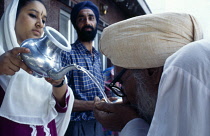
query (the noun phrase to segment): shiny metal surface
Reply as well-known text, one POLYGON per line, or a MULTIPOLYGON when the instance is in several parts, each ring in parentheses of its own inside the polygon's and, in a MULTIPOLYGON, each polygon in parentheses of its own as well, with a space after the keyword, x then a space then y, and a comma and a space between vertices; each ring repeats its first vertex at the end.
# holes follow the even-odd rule
POLYGON ((40 78, 43 77, 49 77, 55 80, 57 80, 61 78, 70 70, 78 69, 79 67, 76 65, 72 64, 67 67, 63 68, 62 69, 60 54, 62 50, 69 51, 71 50, 71 47, 65 37, 61 35, 58 31, 48 26, 44 28, 45 34, 42 38, 34 39, 28 39, 24 41, 21 45, 21 47, 25 47, 30 49, 30 53, 23 53, 22 52, 21 57, 27 66, 31 68, 33 71, 33 75, 40 78))

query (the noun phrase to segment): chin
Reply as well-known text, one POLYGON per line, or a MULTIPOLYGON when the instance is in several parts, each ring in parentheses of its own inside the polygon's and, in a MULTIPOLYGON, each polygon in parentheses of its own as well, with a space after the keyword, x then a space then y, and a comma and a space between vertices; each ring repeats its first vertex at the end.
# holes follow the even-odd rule
POLYGON ((42 36, 33 36, 30 38, 40 38, 42 36))

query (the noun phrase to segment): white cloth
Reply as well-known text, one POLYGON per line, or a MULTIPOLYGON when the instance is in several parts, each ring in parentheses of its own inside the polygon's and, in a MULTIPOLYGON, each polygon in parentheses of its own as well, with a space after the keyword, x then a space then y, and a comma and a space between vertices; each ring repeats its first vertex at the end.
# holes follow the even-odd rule
POLYGON ((191 43, 185 46, 179 50, 174 54, 168 58, 164 66, 164 70, 159 87, 158 97, 154 116, 148 136, 209 136, 210 134, 210 69, 210 42, 206 40, 201 40, 196 42, 191 43))
POLYGON ((149 126, 147 122, 140 118, 135 118, 137 119, 134 119, 128 122, 121 132, 120 132, 119 136, 146 136, 149 129, 149 126))
MULTIPOLYGON (((164 70, 159 87, 158 96, 155 112, 151 125, 149 129, 148 136, 210 136, 210 72, 210 41, 205 40, 201 40, 189 44, 183 47, 174 54, 168 58, 164 66, 164 70)), ((136 126, 130 124, 128 131, 138 131, 136 126)), ((123 133, 122 136, 130 136, 125 130, 122 130, 123 133)), ((139 133, 133 136, 143 136, 139 133)), ((139 127, 143 127, 140 124, 139 127)))
MULTIPOLYGON (((68 108, 66 113, 58 113, 55 109, 55 101, 52 95, 52 85, 43 78, 37 78, 27 73, 22 69, 13 76, 0 75, 0 84, 5 91, 5 95, 0 110, 0 116, 4 117, 8 119, 22 124, 37 125, 45 125, 54 119, 56 120, 57 130, 59 136, 63 136, 68 126, 70 120, 70 116, 74 99, 74 97, 71 88, 68 87, 67 95, 70 95, 69 103, 68 108)), ((0 25, 0 55, 9 50, 15 47, 19 47, 19 44, 17 42, 16 35, 14 30, 15 24, 15 20, 17 7, 19 0, 13 0, 6 10, 1 20, 0 25)))

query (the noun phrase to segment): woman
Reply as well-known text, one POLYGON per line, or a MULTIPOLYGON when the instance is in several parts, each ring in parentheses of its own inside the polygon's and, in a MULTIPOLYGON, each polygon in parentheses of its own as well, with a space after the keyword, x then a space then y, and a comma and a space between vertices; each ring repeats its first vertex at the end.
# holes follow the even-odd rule
POLYGON ((17 135, 42 135, 63 136, 68 125, 74 97, 70 88, 64 83, 63 85, 63 79, 57 80, 53 80, 49 78, 37 78, 31 75, 31 71, 19 58, 18 53, 27 53, 31 50, 19 46, 25 39, 32 38, 40 38, 43 34, 43 30, 47 17, 46 8, 41 0, 13 0, 6 10, 0 22, 0 71, 0 86, 3 88, 0 92, 0 136, 17 135))

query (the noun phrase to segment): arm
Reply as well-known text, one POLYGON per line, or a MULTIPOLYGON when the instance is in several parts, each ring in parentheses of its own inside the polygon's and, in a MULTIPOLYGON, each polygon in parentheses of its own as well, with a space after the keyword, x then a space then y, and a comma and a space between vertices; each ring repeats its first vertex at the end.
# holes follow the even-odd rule
POLYGON ((94 101, 86 101, 75 99, 73 106, 73 110, 74 112, 79 111, 93 111, 94 107, 94 101))
POLYGON ((64 78, 58 80, 54 80, 50 78, 45 78, 45 80, 52 84, 53 88, 53 92, 52 92, 56 100, 59 104, 61 107, 65 107, 66 105, 66 97, 67 85, 64 81, 64 83, 62 86, 56 87, 54 86, 60 85, 63 81, 64 78))
MULTIPOLYGON (((95 101, 87 101, 75 99, 73 107, 73 111, 75 112, 80 111, 93 111, 94 109, 94 105, 95 107, 94 102, 95 101)), ((113 101, 115 101, 119 98, 115 97, 111 97, 108 99, 112 102, 113 101)), ((105 101, 103 97, 102 99, 104 101, 105 101)))
POLYGON ((53 87, 53 94, 59 104, 63 107, 65 107, 66 103, 66 97, 65 93, 66 95, 67 86, 65 83, 62 87, 56 88, 58 87, 53 87))

